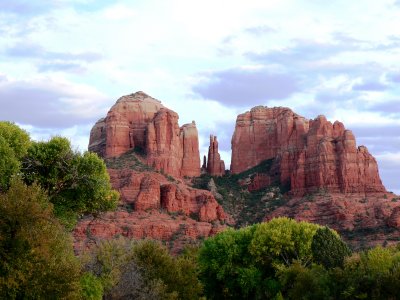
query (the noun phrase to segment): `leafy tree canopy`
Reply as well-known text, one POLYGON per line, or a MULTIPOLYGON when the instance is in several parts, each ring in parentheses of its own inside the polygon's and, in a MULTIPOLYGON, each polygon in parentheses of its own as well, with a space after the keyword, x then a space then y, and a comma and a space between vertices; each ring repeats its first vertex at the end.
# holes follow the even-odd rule
POLYGON ((304 265, 311 263, 312 259, 311 243, 314 235, 320 226, 319 225, 306 222, 300 222, 284 217, 276 218, 268 222, 260 224, 257 227, 250 245, 250 252, 254 257, 257 262, 267 267, 271 266, 275 267, 281 265, 289 265, 292 261, 296 260, 304 265))
POLYGON ((336 267, 342 267, 344 262, 345 258, 351 255, 351 251, 348 246, 344 243, 337 233, 327 227, 323 227, 318 229, 313 238, 311 247, 313 256, 315 262, 321 264, 328 269, 336 267))
POLYGON ((95 213, 108 210, 115 208, 119 197, 118 193, 111 188, 110 179, 103 161, 94 153, 85 152, 83 155, 78 152, 72 150, 71 145, 68 139, 60 137, 54 137, 46 142, 33 142, 23 162, 23 166, 24 178, 28 184, 38 182, 42 187, 48 191, 50 201, 54 204, 56 214, 68 223, 75 219, 75 214, 90 213, 95 213))
POLYGON ((0 195, 0 299, 47 299, 78 298, 80 289, 79 279, 80 273, 80 266, 73 253, 72 242, 52 212, 52 204, 48 201, 47 196, 37 184, 27 186, 18 179, 13 179, 9 189, 6 193, 0 195))
POLYGON ((183 255, 176 257, 171 256, 165 247, 154 241, 147 240, 136 242, 126 240, 122 238, 116 240, 108 241, 104 241, 90 253, 90 256, 85 264, 86 271, 96 276, 102 283, 106 298, 115 299, 199 299, 202 291, 202 286, 198 278, 198 274, 196 262, 197 255, 183 255))
POLYGON ((277 271, 289 265, 295 260, 305 266, 309 265, 312 261, 311 245, 313 236, 320 226, 304 222, 299 222, 286 218, 276 218, 269 222, 255 225, 237 230, 229 229, 206 240, 200 250, 199 265, 207 296, 213 299, 260 299, 276 297, 280 289, 280 284, 276 276, 277 271))
POLYGON ((20 162, 22 158, 26 155, 28 148, 30 144, 30 139, 28 134, 23 130, 16 125, 9 122, 1 121, 0 124, 0 191, 6 191, 10 183, 10 179, 20 171, 20 162))

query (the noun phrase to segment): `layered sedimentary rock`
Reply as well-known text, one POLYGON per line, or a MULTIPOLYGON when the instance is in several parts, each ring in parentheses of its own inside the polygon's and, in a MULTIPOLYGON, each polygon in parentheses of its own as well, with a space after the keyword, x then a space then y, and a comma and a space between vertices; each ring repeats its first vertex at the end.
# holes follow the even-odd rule
POLYGON ((364 146, 356 147, 355 137, 350 130, 346 130, 343 124, 337 121, 333 124, 322 115, 313 120, 308 120, 298 115, 288 108, 280 107, 269 108, 258 106, 245 113, 238 116, 234 134, 232 138, 232 154, 231 169, 232 173, 239 173, 249 169, 268 159, 274 159, 275 169, 279 176, 281 184, 290 185, 291 193, 299 195, 325 188, 328 192, 354 193, 386 192, 379 176, 377 162, 364 146))
POLYGON ((147 160, 147 164, 170 175, 177 177, 187 176, 191 177, 200 175, 200 160, 197 128, 194 121, 179 128, 178 121, 179 117, 177 113, 164 107, 161 102, 141 92, 121 97, 109 111, 106 118, 100 119, 92 129, 90 137, 89 150, 97 153, 104 158, 117 157, 132 149, 144 154, 147 160))
POLYGON ((209 191, 191 188, 182 182, 174 181, 169 181, 166 177, 161 174, 153 172, 139 172, 127 169, 119 170, 108 169, 113 188, 117 189, 120 193, 122 203, 131 204, 136 211, 142 211, 161 208, 171 213, 176 212, 189 216, 196 215, 199 221, 209 222, 214 221, 221 221, 225 220, 225 215, 223 210, 209 191))
POLYGON ((167 242, 173 251, 179 251, 186 245, 196 243, 197 240, 206 238, 217 233, 225 228, 225 226, 206 222, 200 222, 182 215, 166 214, 157 210, 129 212, 125 210, 119 210, 115 212, 107 212, 96 218, 89 216, 86 217, 79 222, 73 233, 74 237, 74 247, 76 252, 79 253, 93 246, 100 240, 107 240, 123 236, 128 238, 139 239, 147 238, 167 242))
POLYGON ((286 204, 267 214, 264 220, 267 221, 275 217, 284 216, 296 219, 328 226, 338 231, 346 241, 350 243, 354 248, 366 248, 378 245, 392 244, 396 244, 400 236, 400 216, 399 197, 390 193, 370 193, 362 195, 358 194, 328 193, 321 191, 316 193, 302 197, 291 197, 286 204))
POLYGON ((225 228, 223 224, 228 218, 223 209, 217 202, 211 192, 192 188, 181 182, 167 177, 159 173, 147 171, 140 172, 129 169, 108 169, 112 185, 121 195, 120 206, 117 212, 107 212, 96 218, 86 218, 80 222, 74 232, 75 242, 75 248, 79 251, 89 247, 93 240, 114 238, 120 235, 136 238, 151 238, 166 241, 177 238, 181 243, 194 241, 198 238, 205 238, 225 228))
MULTIPOLYGON (((224 162, 221 158, 219 153, 218 146, 217 136, 210 135, 210 140, 210 146, 209 146, 207 163, 206 165, 207 173, 213 176, 221 176, 225 174, 225 166, 224 162)), ((203 165, 204 167, 205 163, 204 161, 203 165)))

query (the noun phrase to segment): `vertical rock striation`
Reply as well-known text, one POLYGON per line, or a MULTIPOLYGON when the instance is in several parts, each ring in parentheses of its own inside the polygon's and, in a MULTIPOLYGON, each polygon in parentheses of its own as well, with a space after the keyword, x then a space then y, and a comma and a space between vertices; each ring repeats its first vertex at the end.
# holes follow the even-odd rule
POLYGON ((145 154, 147 164, 172 176, 179 177, 187 176, 191 177, 200 175, 200 160, 197 128, 194 121, 179 128, 178 121, 179 117, 177 113, 164 107, 161 102, 141 92, 121 97, 110 110, 105 118, 99 120, 91 130, 89 150, 97 153, 104 158, 117 157, 131 150, 145 154))
POLYGON ((298 115, 288 108, 280 107, 269 108, 258 106, 245 113, 238 116, 234 133, 232 139, 232 154, 231 169, 232 173, 239 173, 255 166, 268 159, 274 159, 275 166, 274 170, 278 170, 281 184, 289 185, 293 194, 301 195, 320 189, 324 189, 330 192, 352 193, 386 192, 379 176, 377 162, 364 146, 357 147, 354 135, 350 130, 346 130, 343 124, 337 121, 333 124, 322 115, 313 120, 308 120, 298 115))
POLYGON ((218 146, 217 136, 210 135, 210 144, 208 152, 207 169, 207 173, 213 176, 221 176, 225 174, 225 166, 224 162, 221 158, 219 153, 218 146))

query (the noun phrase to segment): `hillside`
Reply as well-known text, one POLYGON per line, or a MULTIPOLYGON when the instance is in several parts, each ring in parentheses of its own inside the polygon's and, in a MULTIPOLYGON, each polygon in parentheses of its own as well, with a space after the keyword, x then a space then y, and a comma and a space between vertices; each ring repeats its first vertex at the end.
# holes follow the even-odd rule
POLYGON ((91 132, 89 149, 105 159, 113 187, 121 193, 121 200, 117 211, 105 213, 98 216, 88 216, 81 220, 74 232, 77 250, 84 249, 99 240, 124 236, 136 238, 149 237, 163 241, 176 250, 221 231, 228 225, 238 228, 280 216, 284 216, 330 226, 340 232, 353 248, 363 248, 378 244, 390 244, 399 240, 400 212, 399 197, 387 192, 380 179, 377 162, 365 146, 357 146, 354 134, 338 121, 331 123, 323 116, 309 120, 284 107, 271 108, 258 106, 238 116, 232 140, 232 158, 231 169, 227 172, 219 154, 217 137, 211 134, 208 156, 204 157, 201 169, 197 127, 195 122, 179 126, 177 114, 143 92, 138 92, 120 98, 104 118, 97 122, 91 132))

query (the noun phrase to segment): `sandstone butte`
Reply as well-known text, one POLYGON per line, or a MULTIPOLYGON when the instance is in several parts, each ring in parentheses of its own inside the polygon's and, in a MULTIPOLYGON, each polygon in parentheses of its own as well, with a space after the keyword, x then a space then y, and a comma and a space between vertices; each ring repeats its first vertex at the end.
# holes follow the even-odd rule
POLYGON ((232 153, 231 172, 235 174, 248 170, 267 160, 272 160, 270 169, 263 172, 254 172, 249 178, 241 181, 250 192, 260 190, 278 182, 281 187, 287 186, 290 190, 282 205, 272 210, 266 208, 264 222, 280 215, 328 226, 340 232, 343 237, 354 248, 364 248, 376 245, 396 243, 400 238, 400 197, 386 191, 380 179, 377 162, 364 145, 357 147, 354 135, 350 130, 346 130, 343 124, 337 121, 332 124, 322 115, 310 121, 287 108, 281 107, 272 108, 257 106, 237 117, 236 125, 232 140, 232 153))
POLYGON ((225 228, 224 222, 229 218, 210 192, 192 188, 185 183, 183 177, 200 176, 200 163, 198 133, 194 122, 179 127, 177 113, 164 107, 161 102, 140 91, 120 98, 110 110, 105 118, 99 120, 91 130, 89 146, 89 150, 97 153, 107 161, 112 160, 121 161, 122 165, 117 168, 107 167, 113 188, 119 191, 121 199, 118 211, 104 213, 97 217, 89 216, 81 220, 74 231, 75 245, 76 251, 81 251, 89 247, 98 240, 115 238, 120 235, 137 238, 152 238, 173 243, 172 247, 178 249, 185 244, 191 243, 200 238, 205 238, 225 228), (151 166, 145 170, 137 170, 128 162, 136 159, 136 164, 151 166))
MULTIPOLYGON (((377 162, 364 145, 357 147, 354 135, 350 130, 346 130, 343 124, 337 120, 333 124, 321 115, 311 121, 295 113, 288 108, 280 107, 269 108, 261 106, 257 106, 237 117, 236 125, 232 140, 232 149, 231 172, 235 174, 249 169, 268 159, 274 159, 273 173, 271 177, 278 176, 281 185, 289 186, 292 195, 302 195, 322 189, 330 193, 361 194, 386 192, 379 175, 377 162)), ((255 177, 253 181, 253 190, 270 184, 272 179, 265 175, 255 177)))
MULTIPOLYGON (((270 108, 258 106, 238 116, 232 140, 231 173, 236 174, 247 171, 250 175, 236 182, 251 193, 276 183, 291 188, 281 205, 271 210, 267 206, 261 213, 265 220, 282 215, 330 226, 340 232, 356 247, 362 243, 367 246, 400 239, 400 197, 387 192, 381 182, 376 161, 364 146, 357 147, 354 135, 337 121, 332 124, 323 115, 309 121, 287 108, 280 107, 270 108), (273 163, 269 170, 252 172, 248 171, 269 159, 273 163)), ((143 92, 121 97, 104 118, 98 121, 91 131, 89 149, 107 160, 136 159, 139 163, 152 168, 141 170, 133 168, 127 162, 118 167, 107 166, 112 184, 121 194, 121 202, 117 211, 105 213, 98 217, 86 217, 80 221, 74 233, 77 252, 101 239, 109 239, 120 235, 137 238, 149 237, 171 243, 175 249, 201 238, 205 238, 225 228, 225 223, 235 223, 230 215, 225 212, 213 196, 219 196, 216 186, 210 191, 191 188, 189 177, 200 176, 200 161, 197 129, 194 122, 179 127, 177 114, 143 92)), ((214 176, 224 175, 225 168, 218 151, 218 142, 216 136, 211 136, 208 157, 204 158, 202 171, 214 176)), ((259 201, 274 201, 273 193, 268 192, 259 201)))
POLYGON ((163 106, 161 102, 141 92, 136 93, 119 98, 115 104, 110 110, 105 118, 99 120, 91 130, 89 145, 89 151, 95 152, 105 158, 117 157, 132 149, 146 153, 146 163, 156 169, 175 177, 191 177, 200 175, 200 160, 198 134, 195 122, 179 127, 178 122, 179 117, 177 113, 163 106))

